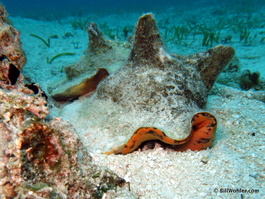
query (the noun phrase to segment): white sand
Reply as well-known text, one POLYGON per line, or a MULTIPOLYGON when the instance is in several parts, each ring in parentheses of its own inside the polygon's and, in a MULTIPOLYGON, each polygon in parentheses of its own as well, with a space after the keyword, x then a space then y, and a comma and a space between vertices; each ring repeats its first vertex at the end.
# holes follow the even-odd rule
MULTIPOLYGON (((142 125, 143 117, 138 118, 136 113, 125 113, 116 106, 115 111, 110 105, 98 110, 91 111, 89 118, 82 118, 79 111, 90 104, 82 104, 93 100, 93 98, 88 100, 82 99, 65 107, 62 111, 56 108, 52 109, 54 116, 61 112, 60 116, 69 121, 75 126, 88 150, 94 158, 95 163, 107 167, 126 179, 130 183, 131 191, 135 193, 141 198, 161 198, 165 199, 182 198, 264 198, 265 176, 265 162, 264 158, 265 144, 265 130, 264 126, 265 116, 265 106, 264 102, 251 99, 251 94, 247 91, 242 91, 217 84, 220 95, 209 96, 207 111, 213 113, 217 118, 219 123, 215 145, 212 149, 198 152, 178 152, 166 151, 159 148, 141 152, 136 152, 124 156, 120 155, 102 155, 102 153, 114 146, 109 135, 117 127, 117 132, 124 130, 132 132, 136 129, 131 129, 130 124, 142 125), (260 193, 220 193, 220 188, 258 189, 260 193), (97 111, 102 111, 102 115, 98 114, 92 115, 97 111), (218 187, 218 193, 213 192, 218 187), (123 113, 127 117, 122 117, 123 113), (120 121, 115 119, 122 118, 120 121)), ((22 38, 23 46, 27 54, 28 62, 24 70, 24 74, 30 77, 32 81, 39 83, 46 91, 58 81, 62 81, 66 78, 60 71, 63 67, 77 62, 87 46, 87 32, 80 30, 72 30, 71 23, 72 18, 64 19, 59 22, 51 22, 37 21, 30 19, 12 18, 16 28, 22 32, 22 38), (46 37, 57 34, 60 38, 51 40, 51 47, 47 48, 42 42, 28 35, 31 33, 46 37), (75 52, 76 56, 60 57, 51 64, 47 64, 46 57, 51 57, 60 52, 75 52), (74 37, 63 39, 62 35, 66 32, 74 33, 74 37), (80 48, 74 50, 72 42, 79 42, 80 48)), ((240 42, 235 42, 231 45, 236 49, 240 62, 241 70, 248 69, 261 72, 261 77, 265 78, 265 45, 257 42, 252 46, 242 46, 240 42)), ((170 51, 181 54, 189 54, 202 51, 207 47, 201 47, 199 41, 194 43, 189 47, 182 47, 171 44, 167 45, 170 51)), ((123 17, 113 16, 94 20, 103 22, 116 20, 120 26, 125 24, 134 25, 140 15, 136 13, 130 16, 130 22, 125 22, 123 17)), ((117 142, 122 143, 129 138, 117 135, 117 142)), ((158 116, 157 120, 164 116, 158 116)))
MULTIPOLYGON (((85 114, 84 107, 81 102, 75 102, 70 106, 65 107, 62 113, 63 117, 75 126, 93 158, 96 163, 107 167, 126 179, 130 184, 131 190, 143 198, 240 198, 240 193, 226 194, 213 192, 214 188, 226 188, 257 189, 261 192, 258 194, 243 194, 244 198, 262 198, 264 195, 264 179, 265 175, 264 168, 265 163, 264 158, 264 147, 265 133, 264 129, 265 111, 264 102, 249 99, 249 96, 244 96, 246 92, 242 92, 225 86, 217 85, 220 90, 221 96, 210 96, 207 110, 212 113, 217 117, 219 124, 216 141, 214 147, 209 150, 197 152, 188 151, 182 152, 166 151, 160 148, 141 152, 139 151, 124 156, 120 155, 102 155, 101 152, 105 152, 115 145, 123 144, 128 138, 118 135, 119 131, 129 131, 133 132, 132 125, 138 126, 145 119, 142 117, 137 117, 140 113, 125 113, 113 106, 107 106, 101 109, 102 105, 98 106, 96 110, 91 109, 89 116, 85 114), (118 133, 113 141, 112 133, 118 133), (118 112, 121 114, 114 114, 118 112)), ((157 117, 157 124, 161 123, 161 118, 157 117)))

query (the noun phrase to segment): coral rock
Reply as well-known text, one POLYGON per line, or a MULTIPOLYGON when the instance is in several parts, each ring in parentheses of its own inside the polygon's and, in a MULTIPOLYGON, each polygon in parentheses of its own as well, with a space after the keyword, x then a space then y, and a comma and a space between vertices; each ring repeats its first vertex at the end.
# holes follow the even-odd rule
POLYGON ((13 27, 7 23, 7 14, 4 7, 0 4, 0 11, 1 15, 0 20, 0 87, 8 89, 12 87, 17 83, 17 84, 22 83, 23 79, 23 76, 19 74, 25 64, 26 63, 26 59, 25 54, 22 48, 20 40, 20 33, 13 27))
POLYGON ((20 72, 25 63, 25 57, 19 39, 19 33, 11 26, 5 23, 7 15, 3 6, 0 4, 0 10, 1 14, 0 19, 0 143, 0 198, 90 198, 101 198, 103 194, 110 190, 123 185, 125 181, 112 172, 93 164, 91 158, 87 153, 77 135, 74 128, 59 118, 55 118, 45 122, 44 120, 49 114, 46 97, 37 84, 24 85, 23 76, 20 72))
POLYGON ((7 23, 7 14, 4 7, 0 4, 0 11, 1 15, 0 20, 0 61, 1 61, 5 58, 6 58, 14 65, 20 70, 22 69, 26 62, 26 59, 24 51, 22 49, 20 39, 20 33, 13 27, 7 23))
POLYGON ((42 122, 32 122, 34 123, 25 122, 20 126, 13 126, 12 131, 6 123, 1 122, 1 142, 6 143, 0 147, 1 151, 0 159, 3 166, 0 169, 1 177, 1 181, 0 197, 12 198, 18 194, 25 197, 31 197, 36 198, 38 197, 49 198, 53 196, 64 198, 90 198, 94 195, 101 195, 104 193, 98 189, 97 184, 103 184, 107 187, 105 191, 122 185, 126 182, 113 173, 100 168, 92 164, 91 160, 74 130, 70 125, 60 119, 55 119, 48 123, 42 122), (98 174, 98 176, 93 175, 98 174))

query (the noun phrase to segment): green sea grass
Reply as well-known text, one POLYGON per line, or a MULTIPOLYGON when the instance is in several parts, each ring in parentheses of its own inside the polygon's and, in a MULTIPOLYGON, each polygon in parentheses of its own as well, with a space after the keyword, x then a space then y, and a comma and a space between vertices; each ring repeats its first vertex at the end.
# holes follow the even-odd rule
POLYGON ((63 52, 65 53, 60 53, 54 56, 50 59, 47 57, 46 59, 48 64, 50 64, 56 59, 62 56, 76 55, 74 54, 76 53, 63 52))
POLYGON ((37 35, 33 34, 30 34, 30 36, 37 38, 43 42, 47 47, 50 47, 50 40, 51 36, 49 37, 48 37, 47 41, 41 37, 37 35))
POLYGON ((89 22, 89 17, 85 19, 83 19, 80 17, 77 18, 76 17, 72 23, 72 27, 76 30, 78 29, 85 30, 86 30, 86 28, 89 22))
POLYGON ((209 31, 211 32, 207 31, 203 31, 203 35, 202 46, 213 46, 214 43, 218 43, 220 38, 220 32, 215 32, 209 31))

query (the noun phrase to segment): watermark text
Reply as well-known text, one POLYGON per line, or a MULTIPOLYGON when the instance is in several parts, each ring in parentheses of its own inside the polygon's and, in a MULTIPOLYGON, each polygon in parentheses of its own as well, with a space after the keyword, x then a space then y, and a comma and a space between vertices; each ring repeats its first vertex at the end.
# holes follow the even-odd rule
POLYGON ((259 190, 257 189, 237 188, 215 188, 214 191, 216 193, 251 193, 249 194, 255 193, 259 193, 259 190))

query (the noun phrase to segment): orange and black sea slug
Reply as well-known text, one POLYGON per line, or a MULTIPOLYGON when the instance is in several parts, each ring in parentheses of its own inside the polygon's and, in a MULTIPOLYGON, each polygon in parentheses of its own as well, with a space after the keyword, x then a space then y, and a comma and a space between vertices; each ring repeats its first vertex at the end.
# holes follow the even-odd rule
POLYGON ((191 121, 191 132, 187 138, 179 140, 169 138, 163 131, 153 127, 142 127, 136 130, 133 135, 126 144, 120 146, 108 152, 104 153, 108 155, 111 154, 122 154, 124 155, 132 152, 135 150, 144 142, 152 140, 158 140, 166 144, 174 146, 172 148, 177 151, 184 151, 189 149, 193 151, 199 150, 203 150, 209 147, 213 144, 215 137, 217 125, 217 122, 215 117, 209 113, 205 112, 201 112, 194 115, 191 121))

